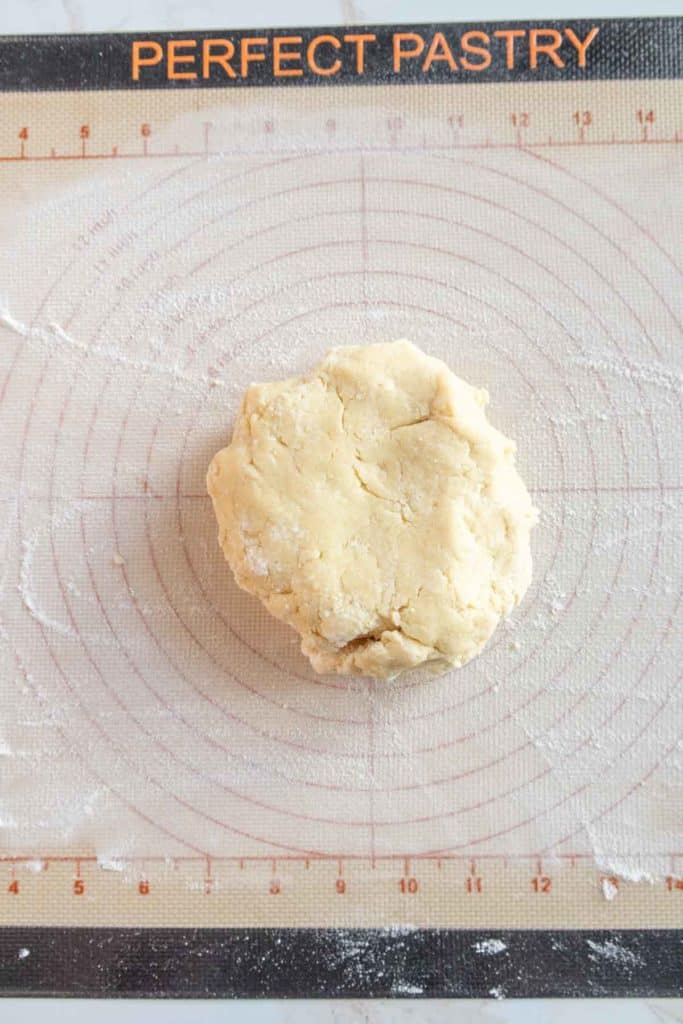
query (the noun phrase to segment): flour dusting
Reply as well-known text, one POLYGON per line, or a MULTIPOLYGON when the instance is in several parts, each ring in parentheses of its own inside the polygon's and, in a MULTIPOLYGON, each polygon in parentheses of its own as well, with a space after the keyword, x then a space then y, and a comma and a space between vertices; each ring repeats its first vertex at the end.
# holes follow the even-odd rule
POLYGON ((14 317, 6 310, 0 308, 0 324, 6 328, 19 336, 25 337, 29 335, 30 329, 27 325, 14 317))
POLYGON ((0 325, 12 332, 43 348, 52 356, 57 350, 56 341, 81 358, 85 355, 103 358, 111 364, 138 374, 142 373, 166 378, 174 386, 189 392, 205 396, 207 388, 211 389, 225 387, 225 382, 214 375, 188 374, 182 371, 179 366, 127 356, 119 347, 112 345, 88 345, 70 334, 57 324, 51 323, 44 327, 32 327, 14 317, 8 310, 4 309, 0 311, 0 325))
POLYGON ((618 886, 611 878, 603 878, 602 880, 601 887, 604 898, 609 901, 614 900, 618 894, 618 886))
POLYGON ((23 866, 25 870, 35 874, 39 874, 46 870, 46 862, 39 859, 33 859, 25 862, 23 866))
POLYGON ((33 564, 37 545, 40 539, 40 534, 36 534, 31 538, 22 540, 23 556, 21 562, 18 588, 24 605, 34 619, 45 628, 66 638, 74 638, 75 634, 66 624, 56 619, 45 610, 33 584, 33 564))
POLYGON ((392 983, 391 990, 392 996, 401 996, 422 995, 425 990, 421 987, 407 982, 397 981, 392 983))
POLYGON ((648 384, 678 393, 683 390, 683 374, 660 363, 644 363, 606 358, 599 359, 582 356, 575 356, 570 360, 577 366, 617 376, 629 381, 648 384))
POLYGON ((623 967, 630 968, 644 965, 643 959, 634 951, 623 946, 615 940, 606 940, 602 942, 587 939, 586 943, 592 952, 588 955, 591 960, 604 960, 623 967))
POLYGON ((491 956, 498 955, 506 951, 508 947, 505 942, 497 938, 489 938, 475 943, 473 947, 480 955, 491 956))
POLYGON ((120 872, 124 872, 125 865, 123 861, 104 857, 99 855, 97 859, 97 864, 100 869, 107 871, 120 872))
POLYGON ((667 867, 666 858, 660 858, 661 866, 657 858, 650 858, 646 861, 642 856, 633 855, 629 857, 621 855, 611 855, 595 850, 595 861, 598 868, 612 876, 631 882, 646 882, 653 885, 657 879, 667 873, 667 867))

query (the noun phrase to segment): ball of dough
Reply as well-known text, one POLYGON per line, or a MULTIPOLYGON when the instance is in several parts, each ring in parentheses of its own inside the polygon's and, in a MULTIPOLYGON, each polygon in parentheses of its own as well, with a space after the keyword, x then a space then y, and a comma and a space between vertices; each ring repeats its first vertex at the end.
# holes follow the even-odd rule
POLYGON ((514 463, 515 445, 489 424, 484 411, 489 396, 456 377, 444 363, 404 340, 392 343, 332 349, 308 377, 248 387, 230 445, 216 454, 209 468, 207 483, 219 526, 219 542, 240 586, 258 597, 274 616, 292 625, 301 635, 301 648, 317 672, 389 678, 426 662, 439 671, 466 663, 480 651, 501 619, 520 601, 531 579, 530 533, 537 516, 514 463))

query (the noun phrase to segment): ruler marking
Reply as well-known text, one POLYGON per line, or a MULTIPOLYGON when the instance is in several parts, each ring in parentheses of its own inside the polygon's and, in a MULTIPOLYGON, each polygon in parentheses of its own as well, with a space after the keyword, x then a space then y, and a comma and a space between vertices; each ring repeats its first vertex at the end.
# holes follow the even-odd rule
MULTIPOLYGON (((524 918, 525 906, 536 906, 540 894, 557 893, 552 907, 540 909, 547 927, 556 926, 565 905, 575 922, 578 915, 585 923, 580 928, 617 923, 622 908, 632 915, 651 907, 653 927, 664 926, 676 916, 679 896, 683 891, 683 877, 675 871, 677 854, 670 854, 667 873, 652 886, 625 883, 620 879, 603 873, 590 854, 557 855, 572 869, 570 883, 555 888, 556 878, 548 870, 550 865, 537 855, 515 855, 516 869, 511 877, 506 856, 484 854, 496 867, 482 873, 476 859, 459 856, 450 859, 466 863, 470 870, 455 879, 440 870, 446 858, 406 854, 398 861, 404 870, 398 882, 392 866, 398 862, 395 855, 382 855, 387 870, 372 885, 384 902, 409 896, 425 900, 425 912, 435 895, 442 927, 487 927, 487 907, 467 900, 467 906, 455 902, 449 924, 442 922, 443 899, 451 900, 454 882, 470 896, 506 897, 512 892, 516 901, 507 917, 498 915, 492 927, 515 927, 524 918), (611 903, 601 899, 606 879, 627 896, 627 902, 611 903), (414 861, 430 864, 432 873, 417 870, 414 861), (529 878, 529 859, 536 872, 529 878), (583 858, 583 870, 578 873, 578 860, 583 858)), ((207 897, 213 893, 216 881, 212 863, 217 859, 232 861, 234 857, 216 858, 208 856, 178 858, 187 862, 203 863, 206 868, 198 886, 194 875, 177 877, 148 871, 145 861, 169 861, 161 857, 118 859, 117 865, 133 862, 139 865, 133 887, 129 883, 132 877, 108 870, 83 878, 81 858, 55 857, 51 859, 75 864, 75 875, 58 875, 50 880, 51 892, 66 892, 78 898, 87 893, 88 911, 68 903, 62 923, 77 924, 99 909, 109 916, 130 922, 132 912, 141 927, 151 918, 167 927, 191 913, 198 928, 212 911, 193 901, 199 889, 207 897), (161 905, 138 898, 166 892, 161 905)), ((284 891, 276 872, 279 858, 255 856, 248 860, 269 863, 273 872, 263 888, 256 878, 232 879, 223 886, 228 901, 220 910, 220 919, 224 926, 238 925, 245 913, 244 894, 258 916, 257 905, 268 915, 264 901, 284 891)), ((314 857, 328 866, 329 874, 308 876, 309 903, 302 908, 304 921, 291 927, 316 926, 340 895, 348 891, 343 858, 314 857)), ((14 861, 8 865, 11 881, 5 883, 15 925, 27 914, 31 924, 46 906, 44 884, 34 886, 32 878, 20 878, 14 861)), ((369 922, 361 925, 352 906, 349 924, 372 927, 372 906, 367 907, 369 922)), ((370 870, 371 858, 358 857, 370 870)), ((308 864, 311 858, 288 858, 308 864)))
MULTIPOLYGON (((150 151, 144 138, 142 152, 119 152, 117 145, 107 152, 85 152, 57 154, 53 148, 49 154, 24 155, 18 154, 0 154, 0 163, 24 162, 121 159, 186 159, 216 156, 233 157, 299 154, 303 151, 289 148, 255 149, 224 150, 220 151, 200 149, 186 150, 178 148, 171 151, 150 151)), ((477 150, 502 149, 534 149, 600 146, 680 145, 683 141, 681 134, 678 130, 673 136, 656 138, 560 140, 549 137, 545 140, 521 142, 495 142, 488 140, 482 143, 458 142, 458 149, 477 150)), ((337 147, 326 150, 329 155, 351 152, 421 152, 453 150, 452 142, 448 144, 433 143, 387 147, 380 145, 337 147)), ((320 150, 310 149, 309 153, 318 155, 320 150)))

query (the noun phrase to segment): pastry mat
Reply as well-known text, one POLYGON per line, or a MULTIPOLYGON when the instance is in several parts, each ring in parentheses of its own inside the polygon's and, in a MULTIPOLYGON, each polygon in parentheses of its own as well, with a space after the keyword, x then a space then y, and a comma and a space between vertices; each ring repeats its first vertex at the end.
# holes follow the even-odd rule
MULTIPOLYGON (((655 71, 630 80, 619 60, 594 80, 525 81, 512 70, 497 81, 389 85, 384 79, 313 88, 133 88, 52 90, 41 81, 74 45, 96 64, 103 40, 23 40, 27 79, 0 96, 0 547, 0 981, 6 992, 320 994, 672 994, 680 984, 681 873, 681 325, 683 321, 683 85, 655 71), (239 590, 220 554, 203 476, 212 454, 225 443, 246 384, 306 372, 330 345, 384 341, 408 337, 491 394, 490 419, 519 443, 518 462, 542 515, 533 539, 535 580, 523 604, 473 664, 437 679, 425 675, 384 683, 314 676, 291 633, 239 590)), ((633 47, 662 22, 618 23, 633 47)), ((671 59, 642 42, 645 63, 671 59)))

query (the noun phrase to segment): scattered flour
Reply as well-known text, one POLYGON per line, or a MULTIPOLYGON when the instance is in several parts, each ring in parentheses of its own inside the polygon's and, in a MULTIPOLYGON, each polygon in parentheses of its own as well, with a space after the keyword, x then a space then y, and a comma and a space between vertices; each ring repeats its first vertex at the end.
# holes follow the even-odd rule
POLYGON ((41 534, 37 532, 31 540, 23 539, 22 544, 22 555, 18 588, 24 605, 34 619, 47 629, 64 637, 72 638, 74 634, 66 625, 50 616, 42 607, 34 591, 32 582, 33 576, 33 563, 36 549, 41 538, 41 534))
POLYGON ((397 981, 392 984, 391 993, 394 996, 422 995, 424 991, 422 987, 405 982, 397 981))
POLYGON ((644 964, 644 962, 638 954, 631 950, 624 947, 614 940, 606 940, 602 942, 586 939, 587 944, 592 951, 589 955, 589 958, 594 961, 601 959, 626 967, 631 967, 644 964))
POLYGON ((174 386, 181 387, 186 391, 204 395, 207 388, 225 387, 225 382, 215 376, 190 375, 181 371, 179 367, 149 360, 132 358, 115 346, 99 345, 88 345, 69 334, 58 324, 49 324, 44 327, 32 327, 14 317, 7 309, 0 309, 0 326, 46 349, 52 354, 55 350, 55 341, 59 342, 69 350, 74 351, 80 356, 87 355, 103 358, 112 364, 132 370, 137 374, 141 373, 170 378, 174 386))
POLYGON ((28 326, 14 317, 7 310, 0 310, 0 325, 20 336, 27 337, 30 330, 28 326))
POLYGON ((618 894, 618 887, 613 880, 606 878, 602 878, 602 888, 603 896, 609 901, 613 900, 618 894))
POLYGON ((679 372, 657 363, 640 363, 624 360, 618 360, 607 358, 591 358, 583 356, 575 356, 571 360, 575 365, 600 372, 615 375, 623 379, 640 383, 649 384, 679 393, 683 390, 683 375, 679 372))
MULTIPOLYGON (((636 858, 625 859, 617 856, 604 854, 594 848, 596 866, 602 871, 625 881, 655 883, 655 877, 650 864, 647 870, 642 863, 636 858)), ((662 876, 666 874, 666 864, 662 863, 661 870, 656 870, 657 875, 662 876)))
MULTIPOLYGON (((41 564, 34 565, 38 548, 52 536, 57 534, 89 511, 88 500, 72 502, 59 514, 55 513, 30 535, 22 539, 21 548, 22 552, 17 587, 23 604, 34 620, 51 633, 79 643, 85 641, 95 643, 99 646, 120 647, 120 638, 111 636, 101 630, 89 631, 81 630, 79 637, 67 621, 66 613, 64 620, 57 619, 45 606, 45 601, 39 597, 37 586, 40 582, 44 571, 41 564)), ((66 589, 78 596, 80 591, 67 581, 66 589)), ((112 559, 115 565, 125 564, 116 562, 115 555, 112 559)))
POLYGON ((476 952, 482 955, 490 956, 497 955, 506 951, 508 947, 502 940, 495 938, 490 938, 478 942, 473 945, 476 952))
POLYGON ((124 863, 119 860, 111 859, 99 856, 97 860, 97 864, 100 869, 108 871, 123 872, 124 870, 124 863))
POLYGON ((26 861, 23 865, 24 869, 33 873, 37 874, 42 872, 46 869, 46 865, 44 861, 39 859, 26 861))

